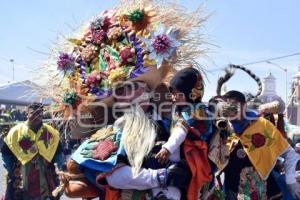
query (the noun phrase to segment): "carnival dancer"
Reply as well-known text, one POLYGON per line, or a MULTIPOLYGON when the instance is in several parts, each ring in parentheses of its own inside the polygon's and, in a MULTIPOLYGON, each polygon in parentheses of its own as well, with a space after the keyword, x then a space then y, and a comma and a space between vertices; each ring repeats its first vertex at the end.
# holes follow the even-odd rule
MULTIPOLYGON (((198 33, 206 19, 200 9, 190 13, 175 2, 139 0, 123 0, 113 9, 103 12, 97 16, 83 28, 80 34, 63 43, 53 55, 54 61, 43 71, 52 73, 48 82, 54 89, 52 93, 55 100, 59 102, 57 115, 63 116, 67 126, 69 117, 76 116, 75 112, 92 118, 93 126, 97 120, 106 118, 106 109, 94 109, 90 104, 101 104, 113 109, 116 102, 121 100, 116 94, 120 85, 125 91, 134 89, 121 84, 128 81, 139 87, 134 92, 145 92, 144 89, 149 87, 151 92, 162 83, 168 83, 169 73, 184 68, 189 63, 194 63, 196 59, 204 53, 204 43, 198 33)), ((186 173, 190 171, 184 169, 184 161, 178 164, 151 168, 146 166, 144 160, 151 152, 156 141, 157 130, 154 125, 157 120, 152 117, 148 118, 149 110, 134 102, 140 100, 140 94, 129 102, 137 109, 120 117, 112 126, 102 129, 80 146, 72 157, 73 161, 77 162, 83 170, 84 174, 79 175, 85 176, 97 186, 101 186, 103 179, 112 187, 122 189, 136 189, 141 190, 155 188, 161 186, 166 187, 171 183, 178 182, 182 183, 187 180, 189 176, 173 176, 177 181, 169 181, 176 170, 186 173), (120 182, 121 175, 126 174, 120 182), (121 168, 119 164, 127 164, 121 168), (134 186, 136 180, 141 180, 134 186), (91 169, 95 170, 94 174, 91 169)), ((71 130, 78 136, 85 134, 78 129, 71 130)), ((93 127, 93 132, 90 136, 96 132, 100 127, 93 127)), ((180 184, 184 186, 188 184, 180 184)))
POLYGON ((235 91, 228 91, 223 97, 226 103, 222 105, 221 115, 229 119, 234 134, 230 134, 226 141, 230 152, 229 159, 226 166, 224 166, 223 171, 225 175, 224 183, 226 199, 232 200, 237 199, 281 199, 281 193, 272 174, 272 170, 276 163, 279 156, 285 158, 284 166, 287 185, 295 199, 300 199, 300 185, 297 180, 296 166, 300 156, 296 154, 294 150, 276 127, 269 121, 259 116, 254 112, 247 110, 245 97, 241 92, 235 91))
POLYGON ((204 191, 202 190, 204 185, 210 183, 212 179, 211 168, 208 158, 208 146, 207 144, 212 134, 212 121, 208 113, 207 107, 202 103, 202 99, 204 92, 204 83, 203 78, 199 70, 191 67, 180 70, 177 72, 170 82, 170 89, 173 95, 173 100, 176 106, 174 118, 174 128, 168 141, 157 155, 158 159, 163 160, 167 159, 170 154, 170 161, 171 160, 175 159, 171 157, 175 152, 179 158, 180 150, 180 145, 183 144, 182 147, 183 157, 187 162, 192 173, 192 178, 187 191, 187 199, 190 200, 198 199, 204 191))
POLYGON ((52 190, 58 185, 58 178, 55 172, 54 164, 61 168, 63 164, 63 157, 59 134, 53 127, 43 123, 42 119, 43 117, 43 105, 39 103, 33 103, 28 106, 28 120, 13 127, 5 137, 4 140, 4 145, 1 150, 2 155, 5 167, 8 173, 7 178, 7 186, 5 199, 10 200, 37 200, 54 199, 52 196, 52 190))
MULTIPOLYGON (((162 120, 156 111, 152 109, 147 98, 140 98, 147 95, 147 85, 142 82, 135 82, 131 84, 126 84, 116 90, 118 95, 116 96, 117 102, 121 106, 132 106, 127 108, 134 110, 117 119, 113 126, 101 130, 80 146, 78 150, 73 154, 72 159, 81 165, 83 171, 90 182, 98 186, 98 188, 106 188, 106 198, 111 195, 112 190, 106 186, 110 186, 116 189, 126 190, 128 196, 128 190, 140 190, 138 191, 149 190, 152 197, 151 189, 160 187, 165 188, 170 184, 173 185, 166 190, 162 190, 164 194, 159 194, 156 189, 152 192, 155 199, 158 195, 160 198, 164 195, 169 199, 180 199, 180 191, 173 186, 180 186, 180 188, 188 183, 188 170, 181 161, 178 165, 166 164, 160 164, 154 159, 156 149, 161 147, 155 144, 163 142, 162 137, 168 137, 169 124, 159 130, 155 128, 154 122, 162 120), (147 111, 151 113, 152 120, 143 112, 147 111), (109 185, 105 184, 106 180, 109 185)), ((147 192, 141 192, 135 191, 133 196, 137 196, 146 195, 147 192)), ((121 194, 124 194, 124 190, 121 194)))

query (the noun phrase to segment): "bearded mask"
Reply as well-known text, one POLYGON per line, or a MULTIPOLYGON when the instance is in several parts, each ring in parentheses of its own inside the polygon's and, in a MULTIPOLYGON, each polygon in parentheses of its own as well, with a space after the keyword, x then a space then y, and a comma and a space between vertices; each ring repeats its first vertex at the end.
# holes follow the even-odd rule
POLYGON ((241 106, 240 108, 239 104, 235 103, 221 102, 220 101, 217 105, 217 109, 218 113, 221 117, 228 118, 234 118, 238 117, 241 111, 241 106))

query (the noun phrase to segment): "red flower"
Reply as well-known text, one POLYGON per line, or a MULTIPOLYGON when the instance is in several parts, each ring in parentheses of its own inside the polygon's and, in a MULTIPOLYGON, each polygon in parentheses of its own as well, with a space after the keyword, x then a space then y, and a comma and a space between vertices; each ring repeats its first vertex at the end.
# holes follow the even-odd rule
POLYGON ((23 137, 19 142, 19 145, 24 151, 28 151, 32 146, 33 145, 33 141, 29 140, 31 139, 27 137, 23 137))
POLYGON ((120 55, 122 62, 123 63, 125 64, 130 63, 134 61, 134 58, 135 54, 134 49, 133 49, 129 47, 126 47, 122 49, 119 54, 120 54, 120 55))
POLYGON ((264 145, 266 141, 266 140, 265 136, 259 133, 255 133, 254 135, 253 133, 251 140, 253 145, 257 148, 264 146, 264 145))
POLYGON ((92 31, 92 42, 95 44, 101 44, 101 42, 104 42, 105 38, 106 40, 107 35, 105 31, 101 30, 96 30, 92 31))
POLYGON ((105 160, 110 157, 111 154, 118 150, 118 148, 111 139, 105 139, 107 140, 101 141, 99 142, 96 147, 93 151, 92 155, 93 159, 101 160, 105 160))

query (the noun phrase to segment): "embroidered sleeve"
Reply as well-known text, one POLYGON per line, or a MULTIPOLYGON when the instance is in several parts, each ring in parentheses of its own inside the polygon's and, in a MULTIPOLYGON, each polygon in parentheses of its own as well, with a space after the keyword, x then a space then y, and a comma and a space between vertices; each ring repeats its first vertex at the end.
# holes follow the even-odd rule
POLYGON ((285 160, 284 165, 286 178, 286 182, 287 184, 291 184, 296 182, 297 173, 296 172, 296 167, 297 163, 300 159, 300 157, 290 145, 287 150, 282 154, 282 156, 285 160))

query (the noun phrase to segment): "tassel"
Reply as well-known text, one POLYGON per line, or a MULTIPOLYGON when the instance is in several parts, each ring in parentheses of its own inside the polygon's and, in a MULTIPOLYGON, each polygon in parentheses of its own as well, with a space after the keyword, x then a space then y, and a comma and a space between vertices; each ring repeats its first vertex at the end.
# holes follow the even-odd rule
POLYGON ((78 179, 86 177, 83 175, 85 174, 71 174, 66 172, 60 171, 56 163, 54 164, 55 168, 55 171, 56 173, 59 177, 60 181, 60 185, 53 190, 52 193, 53 197, 57 197, 61 195, 65 188, 65 187, 69 182, 69 181, 78 179))
POLYGON ((269 120, 275 127, 276 125, 274 115, 271 113, 269 116, 269 120))
POLYGON ((281 133, 283 136, 283 137, 287 138, 287 135, 285 131, 284 122, 284 114, 278 114, 277 127, 277 128, 281 133))
POLYGON ((52 190, 52 196, 56 198, 57 197, 61 195, 65 187, 65 184, 63 183, 61 184, 57 187, 56 188, 53 192, 52 190))
POLYGON ((58 187, 56 187, 54 191, 52 191, 53 198, 54 196, 55 198, 62 194, 62 190, 63 191, 65 187, 65 183, 62 180, 61 175, 63 175, 63 172, 59 170, 57 163, 54 163, 55 169, 56 174, 59 176, 60 184, 58 187))

